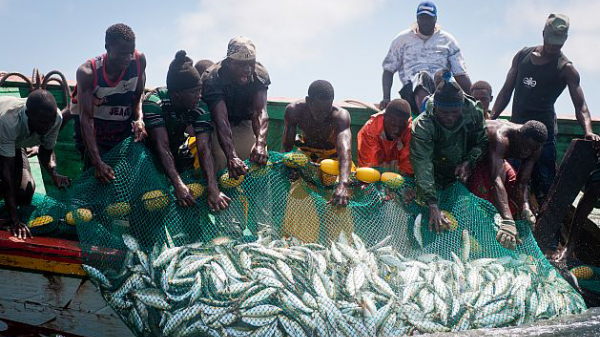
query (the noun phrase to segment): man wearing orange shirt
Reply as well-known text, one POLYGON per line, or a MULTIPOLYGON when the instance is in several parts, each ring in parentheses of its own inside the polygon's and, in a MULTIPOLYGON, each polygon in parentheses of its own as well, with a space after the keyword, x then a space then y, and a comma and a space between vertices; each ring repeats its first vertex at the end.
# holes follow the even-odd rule
POLYGON ((404 175, 412 175, 414 172, 409 157, 410 152, 409 145, 411 137, 411 126, 412 122, 410 105, 405 99, 395 99, 389 103, 384 111, 371 116, 369 120, 360 130, 357 137, 359 164, 360 167, 380 167, 392 171, 398 172, 404 175))

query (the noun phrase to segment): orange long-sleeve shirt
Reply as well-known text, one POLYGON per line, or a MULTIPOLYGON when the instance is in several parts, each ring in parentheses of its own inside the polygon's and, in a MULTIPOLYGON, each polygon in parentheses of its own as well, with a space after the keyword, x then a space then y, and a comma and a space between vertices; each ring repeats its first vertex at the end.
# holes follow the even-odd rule
POLYGON ((409 145, 411 138, 411 128, 412 120, 409 119, 406 127, 397 140, 389 141, 386 137, 383 124, 384 120, 383 111, 371 116, 369 120, 360 130, 357 137, 358 147, 359 167, 383 167, 395 170, 405 174, 414 174, 412 166, 409 158, 410 152, 409 145))

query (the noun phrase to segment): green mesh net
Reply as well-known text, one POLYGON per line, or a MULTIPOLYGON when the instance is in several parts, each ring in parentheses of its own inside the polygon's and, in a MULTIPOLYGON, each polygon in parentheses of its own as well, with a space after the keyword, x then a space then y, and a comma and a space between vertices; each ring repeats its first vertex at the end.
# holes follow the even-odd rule
POLYGON ((107 301, 137 336, 394 336, 518 325, 586 310, 583 300, 544 258, 536 244, 529 227, 519 222, 518 227, 522 242, 515 251, 504 249, 495 239, 498 214, 491 204, 470 194, 463 185, 457 184, 439 193, 440 207, 455 219, 451 230, 436 234, 428 229, 428 209, 415 203, 403 204, 403 192, 414 184, 407 178, 399 189, 386 190, 380 182, 362 186, 355 182, 349 207, 341 208, 328 204, 336 179, 325 175, 314 165, 300 161, 285 164, 283 154, 270 153, 269 164, 263 168, 250 164, 250 171, 241 182, 221 179, 221 190, 233 200, 228 210, 215 213, 208 211, 202 176, 195 172, 185 172, 183 178, 197 198, 196 206, 185 208, 176 205, 173 189, 153 158, 142 144, 126 141, 106 156, 105 160, 115 171, 117 179, 109 185, 100 185, 90 170, 74 181, 62 203, 48 201, 50 206, 35 209, 33 217, 50 214, 64 230, 73 229, 69 222, 75 222, 83 253, 84 267, 107 301), (289 166, 297 166, 301 178, 291 182, 289 166))

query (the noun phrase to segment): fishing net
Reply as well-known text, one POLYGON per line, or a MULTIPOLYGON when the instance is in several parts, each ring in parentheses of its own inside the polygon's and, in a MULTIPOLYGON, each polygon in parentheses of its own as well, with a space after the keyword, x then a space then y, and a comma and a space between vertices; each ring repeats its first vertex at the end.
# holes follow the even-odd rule
MULTIPOLYGON (((414 186, 409 178, 385 186, 380 182, 365 185, 353 180, 351 201, 347 208, 333 207, 329 202, 335 185, 335 176, 326 175, 301 155, 270 153, 268 166, 260 167, 249 163, 249 174, 236 181, 220 175, 220 189, 232 199, 229 209, 216 213, 209 212, 206 202, 205 182, 198 172, 187 172, 182 176, 198 200, 195 206, 186 208, 178 206, 171 186, 154 158, 143 145, 127 140, 108 154, 104 160, 115 169, 116 181, 106 185, 99 184, 90 170, 73 182, 61 205, 47 208, 59 222, 75 222, 83 253, 84 267, 107 301, 137 336, 391 336, 509 326, 585 311, 584 301, 543 257, 527 225, 518 221, 521 243, 514 251, 503 248, 495 239, 499 215, 491 204, 472 195, 459 183, 439 193, 439 205, 452 220, 451 229, 437 235, 428 228, 428 209, 414 202, 404 204, 404 192, 414 186), (290 179, 292 172, 300 172, 297 180, 290 179)), ((38 207, 35 217, 43 215, 38 207)))

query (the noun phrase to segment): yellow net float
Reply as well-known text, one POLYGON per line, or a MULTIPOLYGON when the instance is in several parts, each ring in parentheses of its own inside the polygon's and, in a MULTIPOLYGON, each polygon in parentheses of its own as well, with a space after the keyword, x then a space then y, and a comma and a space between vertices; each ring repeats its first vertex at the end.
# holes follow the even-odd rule
POLYGON ((114 203, 107 206, 106 211, 107 215, 112 218, 117 218, 124 217, 130 214, 131 208, 129 203, 127 202, 116 202, 118 203, 114 203))
POLYGON ((79 222, 88 222, 92 219, 93 215, 90 209, 80 208, 73 211, 71 211, 66 214, 65 219, 68 225, 74 225, 79 222))
POLYGON ((149 211, 155 211, 163 209, 168 205, 169 198, 165 195, 163 191, 159 190, 154 190, 145 193, 142 197, 142 201, 145 208, 149 211))
POLYGON ((329 159, 325 159, 320 162, 320 170, 327 174, 336 176, 340 174, 339 166, 339 162, 337 160, 329 159))
POLYGON ((205 188, 202 184, 198 183, 191 183, 186 185, 190 190, 194 199, 198 199, 200 197, 204 194, 205 188))
POLYGON ((450 212, 446 211, 443 210, 442 212, 451 223, 450 224, 450 228, 447 230, 452 231, 453 231, 457 229, 458 227, 458 222, 457 220, 450 212))
POLYGON ((392 172, 385 172, 381 175, 380 179, 384 186, 385 186, 390 189, 394 190, 400 188, 404 183, 404 178, 400 174, 392 172))
POLYGON ((290 168, 300 168, 304 167, 308 164, 309 160, 309 159, 305 154, 298 152, 291 152, 293 153, 288 153, 284 155, 283 161, 284 165, 290 168))
POLYGON ((572 268, 571 271, 575 277, 580 280, 588 280, 592 278, 594 274, 593 269, 587 266, 577 266, 579 267, 572 268))
POLYGON ((366 183, 372 183, 376 182, 381 180, 380 179, 381 175, 379 171, 375 169, 367 167, 363 167, 356 169, 356 178, 360 181, 366 183))
POLYGON ((239 186, 244 180, 244 175, 239 176, 236 180, 230 177, 228 172, 226 171, 221 175, 220 180, 220 184, 223 189, 230 189, 239 186))
MULTIPOLYGON (((258 164, 253 162, 249 164, 249 171, 254 177, 261 178, 266 176, 270 171, 272 166, 272 162, 268 161, 266 165, 262 165, 262 166, 258 164)), ((305 157, 307 156, 302 155, 305 157)))
POLYGON ((48 215, 44 215, 36 218, 30 221, 28 225, 29 228, 46 225, 51 223, 54 221, 53 217, 48 215))

